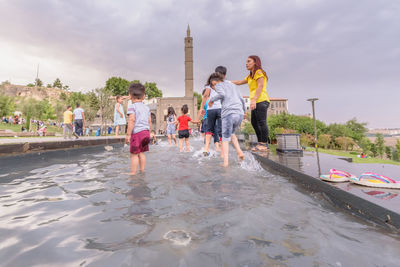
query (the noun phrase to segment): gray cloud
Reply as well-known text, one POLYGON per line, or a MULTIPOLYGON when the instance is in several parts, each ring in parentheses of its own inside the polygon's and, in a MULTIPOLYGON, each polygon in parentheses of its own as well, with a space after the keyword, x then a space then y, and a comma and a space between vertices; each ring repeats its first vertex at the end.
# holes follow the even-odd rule
MULTIPOLYGON (((318 117, 329 122, 344 121, 353 117, 369 122, 371 127, 400 127, 398 103, 400 82, 398 73, 400 61, 400 16, 400 1, 348 1, 344 0, 332 1, 305 0, 299 1, 210 1, 43 1, 0 1, 0 16, 2 43, 19 48, 22 54, 40 56, 41 65, 45 67, 48 60, 55 58, 71 67, 60 67, 59 76, 66 76, 65 81, 75 89, 82 88, 91 89, 103 85, 107 78, 114 75, 145 81, 156 81, 166 95, 182 95, 184 87, 183 40, 189 22, 194 39, 195 77, 196 90, 200 91, 209 73, 220 63, 229 67, 229 78, 242 79, 247 73, 244 66, 247 56, 251 54, 259 55, 270 78, 268 90, 272 97, 288 97, 290 111, 297 114, 310 113, 310 105, 304 100, 309 97, 320 97, 317 105, 318 117), (70 71, 75 67, 80 69, 79 75, 70 71)), ((245 95, 248 89, 244 86, 240 88, 245 95)))

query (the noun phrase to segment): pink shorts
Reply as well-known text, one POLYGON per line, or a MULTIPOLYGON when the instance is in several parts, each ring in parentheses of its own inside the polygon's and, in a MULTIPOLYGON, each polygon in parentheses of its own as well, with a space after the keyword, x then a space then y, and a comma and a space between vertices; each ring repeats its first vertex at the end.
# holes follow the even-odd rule
POLYGON ((144 130, 144 131, 139 132, 131 135, 130 144, 130 153, 134 154, 138 154, 140 153, 149 151, 150 135, 149 131, 148 130, 144 130))

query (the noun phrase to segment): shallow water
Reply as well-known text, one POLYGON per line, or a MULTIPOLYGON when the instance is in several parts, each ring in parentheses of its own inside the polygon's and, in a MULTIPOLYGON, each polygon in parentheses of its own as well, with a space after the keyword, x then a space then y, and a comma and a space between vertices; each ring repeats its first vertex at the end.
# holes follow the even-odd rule
POLYGON ((240 164, 231 159, 232 168, 224 169, 218 165, 222 162, 214 152, 207 159, 201 155, 201 141, 192 141, 191 153, 178 153, 176 147, 171 148, 164 142, 152 147, 147 155, 148 163, 146 173, 133 178, 128 177, 128 154, 125 148, 118 147, 110 151, 99 149, 91 152, 81 150, 83 154, 72 157, 45 156, 45 161, 39 160, 24 164, 23 158, 19 169, 0 171, 0 257, 4 266, 160 266, 395 266, 399 266, 400 242, 399 236, 337 210, 320 198, 304 191, 284 178, 263 170, 250 154, 246 154, 246 160, 240 164))

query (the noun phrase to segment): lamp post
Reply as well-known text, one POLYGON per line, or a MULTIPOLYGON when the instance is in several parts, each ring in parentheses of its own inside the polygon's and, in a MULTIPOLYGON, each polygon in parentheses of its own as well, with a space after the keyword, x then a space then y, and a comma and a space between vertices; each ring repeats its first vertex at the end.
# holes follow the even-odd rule
POLYGON ((311 98, 306 100, 309 101, 313 104, 312 105, 313 118, 314 124, 314 137, 316 152, 317 156, 318 172, 319 177, 321 174, 320 164, 319 155, 318 147, 317 130, 316 124, 315 109, 315 101, 319 100, 317 99, 319 98, 311 98))

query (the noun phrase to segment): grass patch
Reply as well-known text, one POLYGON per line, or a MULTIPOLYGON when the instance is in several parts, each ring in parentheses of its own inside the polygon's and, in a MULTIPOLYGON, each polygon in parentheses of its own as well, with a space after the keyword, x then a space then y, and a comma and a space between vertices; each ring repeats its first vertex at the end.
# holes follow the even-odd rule
MULTIPOLYGON (((353 163, 369 163, 374 164, 372 163, 382 164, 386 164, 399 165, 400 167, 400 162, 395 161, 391 160, 376 158, 360 158, 355 155, 345 151, 335 150, 323 149, 319 148, 319 152, 322 153, 338 156, 344 157, 351 158, 353 159, 353 163)), ((315 148, 307 148, 306 151, 315 151, 315 148)))

